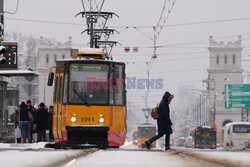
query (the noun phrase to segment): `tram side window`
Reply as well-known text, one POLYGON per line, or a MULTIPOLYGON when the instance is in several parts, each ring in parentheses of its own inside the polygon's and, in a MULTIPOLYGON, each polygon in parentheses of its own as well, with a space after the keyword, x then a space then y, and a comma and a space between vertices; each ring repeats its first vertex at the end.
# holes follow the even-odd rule
POLYGON ((115 69, 114 78, 116 83, 114 88, 115 100, 115 105, 124 105, 124 85, 125 87, 124 81, 123 66, 121 65, 115 65, 115 69))
POLYGON ((64 85, 63 98, 63 103, 66 104, 67 102, 67 98, 68 90, 67 92, 68 82, 68 74, 65 74, 64 79, 64 85))
POLYGON ((63 77, 60 77, 60 87, 59 100, 60 105, 62 102, 63 88, 64 88, 63 85, 63 77))
POLYGON ((58 79, 58 77, 56 77, 56 80, 54 92, 54 103, 58 103, 57 102, 58 88, 58 82, 59 84, 58 79))
POLYGON ((59 85, 58 85, 57 98, 56 96, 57 100, 57 103, 61 103, 60 102, 61 97, 60 99, 61 92, 62 78, 61 76, 60 78, 59 85))

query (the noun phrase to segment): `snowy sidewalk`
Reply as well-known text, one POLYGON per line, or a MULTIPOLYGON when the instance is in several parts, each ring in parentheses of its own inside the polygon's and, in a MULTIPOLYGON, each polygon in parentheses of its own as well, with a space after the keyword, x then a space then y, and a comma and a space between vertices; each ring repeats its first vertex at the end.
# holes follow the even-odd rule
POLYGON ((5 143, 0 143, 0 151, 3 150, 36 150, 45 149, 45 145, 48 143, 44 142, 41 142, 39 143, 19 143, 21 144, 13 143, 9 143, 11 144, 5 143))
POLYGON ((70 160, 77 157, 86 155, 91 153, 95 151, 94 149, 80 150, 57 150, 44 148, 44 147, 46 143, 34 143, 30 144, 0 144, 0 158, 1 166, 4 167, 44 167, 53 166, 59 163, 62 163, 70 160))

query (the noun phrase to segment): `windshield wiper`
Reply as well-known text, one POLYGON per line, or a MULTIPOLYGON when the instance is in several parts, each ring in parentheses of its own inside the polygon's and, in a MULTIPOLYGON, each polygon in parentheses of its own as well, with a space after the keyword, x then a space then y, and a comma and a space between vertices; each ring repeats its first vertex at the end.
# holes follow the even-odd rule
POLYGON ((76 91, 75 89, 73 90, 76 94, 86 105, 87 106, 91 106, 87 101, 84 97, 83 99, 83 95, 82 97, 78 92, 79 91, 76 91))

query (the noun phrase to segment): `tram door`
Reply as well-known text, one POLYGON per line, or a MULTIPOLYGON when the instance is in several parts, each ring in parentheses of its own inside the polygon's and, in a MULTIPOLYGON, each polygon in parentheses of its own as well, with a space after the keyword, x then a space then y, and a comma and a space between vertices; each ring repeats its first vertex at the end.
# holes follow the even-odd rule
POLYGON ((54 134, 55 138, 59 139, 62 138, 62 132, 61 134, 62 126, 62 102, 63 88, 64 74, 62 73, 57 73, 56 76, 55 94, 54 103, 54 109, 55 113, 54 117, 56 117, 56 119, 54 119, 54 127, 56 127, 56 133, 54 134))

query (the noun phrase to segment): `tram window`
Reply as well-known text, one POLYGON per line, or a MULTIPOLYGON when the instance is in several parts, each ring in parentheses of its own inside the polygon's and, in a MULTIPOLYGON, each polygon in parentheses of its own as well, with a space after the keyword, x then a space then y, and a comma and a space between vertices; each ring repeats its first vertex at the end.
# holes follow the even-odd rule
POLYGON ((116 83, 114 88, 115 100, 115 105, 123 105, 124 103, 124 85, 125 87, 124 83, 123 70, 123 66, 121 65, 116 65, 115 68, 115 76, 114 74, 115 81, 116 83))
POLYGON ((57 96, 58 92, 57 94, 58 90, 58 85, 59 81, 58 83, 58 77, 56 77, 56 80, 54 92, 54 103, 57 103, 57 96))
POLYGON ((57 97, 57 102, 60 103, 60 97, 61 91, 62 77, 60 77, 58 88, 57 95, 56 99, 57 97))
POLYGON ((60 86, 59 99, 59 103, 63 102, 62 101, 63 89, 63 77, 60 77, 60 86))
POLYGON ((68 74, 65 74, 64 79, 64 84, 63 97, 63 102, 64 104, 67 103, 67 96, 68 92, 67 94, 68 79, 68 74))

